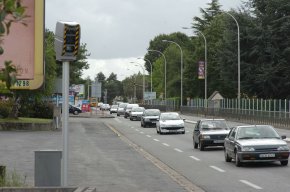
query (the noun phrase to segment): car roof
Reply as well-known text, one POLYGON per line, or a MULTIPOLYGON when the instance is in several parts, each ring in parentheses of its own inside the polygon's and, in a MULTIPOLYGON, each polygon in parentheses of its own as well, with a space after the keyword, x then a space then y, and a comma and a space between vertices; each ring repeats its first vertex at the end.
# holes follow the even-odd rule
POLYGON ((161 116, 163 113, 164 115, 169 114, 175 114, 180 115, 176 112, 163 112, 162 114, 161 112, 161 116))

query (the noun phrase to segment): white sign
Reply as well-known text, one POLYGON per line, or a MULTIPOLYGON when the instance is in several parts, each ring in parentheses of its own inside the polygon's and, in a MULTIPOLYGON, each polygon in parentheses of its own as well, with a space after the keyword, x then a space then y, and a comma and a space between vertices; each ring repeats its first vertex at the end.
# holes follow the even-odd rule
POLYGON ((156 99, 156 92, 144 92, 144 100, 149 100, 156 99))

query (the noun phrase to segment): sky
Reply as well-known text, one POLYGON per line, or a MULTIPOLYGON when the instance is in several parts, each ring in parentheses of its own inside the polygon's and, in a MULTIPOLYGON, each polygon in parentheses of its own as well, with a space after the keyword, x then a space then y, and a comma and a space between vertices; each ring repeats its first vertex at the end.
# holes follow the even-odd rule
MULTIPOLYGON (((93 80, 98 72, 103 72, 107 78, 112 72, 116 74, 118 79, 121 80, 139 71, 143 72, 142 67, 144 63, 143 58, 147 51, 150 40, 161 34, 168 34, 180 31, 188 35, 192 35, 192 31, 182 29, 182 27, 191 27, 192 19, 195 16, 200 16, 200 8, 205 8, 209 6, 205 5, 212 0, 45 0, 45 27, 54 32, 57 21, 74 21, 80 24, 81 28, 81 43, 86 45, 90 56, 88 57, 89 69, 83 71, 83 78, 89 77, 93 80), (139 64, 132 64, 134 62, 139 64)), ((222 10, 237 9, 241 4, 241 0, 219 0, 222 10)))

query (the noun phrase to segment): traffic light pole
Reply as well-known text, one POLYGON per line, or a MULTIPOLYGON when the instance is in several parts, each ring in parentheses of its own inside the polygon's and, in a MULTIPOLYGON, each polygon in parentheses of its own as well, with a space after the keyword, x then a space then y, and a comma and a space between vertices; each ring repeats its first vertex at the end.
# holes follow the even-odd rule
POLYGON ((63 102, 62 107, 62 114, 63 124, 62 128, 63 146, 62 166, 62 186, 66 187, 67 186, 67 182, 68 162, 68 126, 69 106, 68 100, 69 96, 69 61, 63 61, 62 81, 63 102))

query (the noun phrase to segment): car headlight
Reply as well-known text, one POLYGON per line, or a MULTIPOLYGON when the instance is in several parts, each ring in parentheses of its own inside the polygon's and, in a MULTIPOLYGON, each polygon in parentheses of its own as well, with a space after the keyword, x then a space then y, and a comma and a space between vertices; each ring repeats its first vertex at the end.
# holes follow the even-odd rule
POLYGON ((210 139, 210 136, 208 135, 202 135, 202 138, 205 139, 210 139))
POLYGON ((242 146, 241 151, 251 151, 249 152, 254 151, 255 151, 255 148, 251 147, 243 147, 242 146))
POLYGON ((279 151, 284 151, 289 150, 289 147, 286 145, 282 146, 280 146, 276 149, 279 151))

